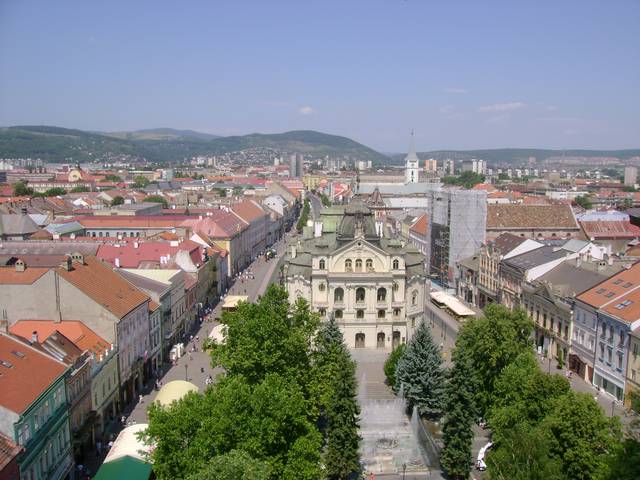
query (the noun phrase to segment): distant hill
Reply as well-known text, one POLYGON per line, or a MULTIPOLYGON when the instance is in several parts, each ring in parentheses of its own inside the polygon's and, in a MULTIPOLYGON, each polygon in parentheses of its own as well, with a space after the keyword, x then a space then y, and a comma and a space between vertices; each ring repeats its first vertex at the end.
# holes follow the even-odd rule
MULTIPOLYGON (((440 160, 449 158, 461 160, 475 158, 483 159, 492 164, 516 164, 525 161, 530 157, 535 157, 538 162, 548 158, 555 157, 583 157, 587 158, 606 157, 612 157, 624 160, 640 155, 640 149, 616 150, 584 150, 580 149, 568 150, 538 149, 510 148, 502 149, 460 150, 446 150, 422 152, 417 153, 420 159, 433 158, 440 160)), ((401 164, 406 154, 395 154, 391 156, 393 164, 401 164)))
POLYGON ((39 158, 51 162, 106 160, 121 155, 128 155, 156 162, 179 162, 186 158, 201 155, 215 155, 253 149, 267 148, 285 153, 305 153, 320 157, 327 156, 346 156, 362 160, 371 160, 378 164, 386 162, 389 158, 370 148, 348 138, 314 131, 294 131, 277 134, 262 134, 256 133, 242 136, 222 137, 185 130, 161 129, 142 130, 130 132, 101 133, 47 126, 17 126, 0 128, 0 158, 39 158))
POLYGON ((154 129, 146 129, 133 131, 113 132, 106 132, 101 134, 112 137, 129 140, 172 140, 184 138, 184 139, 213 140, 211 139, 221 138, 220 136, 189 130, 180 130, 168 128, 158 128, 154 129))

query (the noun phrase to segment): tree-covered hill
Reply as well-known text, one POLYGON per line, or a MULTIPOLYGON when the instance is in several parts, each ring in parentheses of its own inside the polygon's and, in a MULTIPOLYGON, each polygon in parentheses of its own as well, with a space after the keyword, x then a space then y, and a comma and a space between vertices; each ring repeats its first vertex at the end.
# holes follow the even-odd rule
POLYGON ((156 129, 136 132, 102 133, 46 126, 18 126, 0 128, 0 158, 38 158, 51 162, 107 160, 123 154, 156 162, 178 162, 196 155, 215 155, 263 148, 286 153, 302 153, 322 157, 326 155, 372 161, 382 163, 388 160, 386 156, 349 138, 312 131, 294 131, 277 134, 262 134, 256 133, 242 136, 218 137, 197 132, 168 129, 156 129))

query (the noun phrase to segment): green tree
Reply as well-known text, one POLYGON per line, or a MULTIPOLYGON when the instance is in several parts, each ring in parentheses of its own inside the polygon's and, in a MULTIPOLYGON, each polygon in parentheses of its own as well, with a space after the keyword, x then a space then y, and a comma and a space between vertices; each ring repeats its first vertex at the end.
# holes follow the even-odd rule
POLYGON ((168 205, 167 199, 159 195, 149 195, 151 196, 147 196, 144 200, 146 202, 157 203, 161 203, 165 209, 168 205))
POLYGON ((559 459, 552 456, 546 438, 539 429, 530 429, 520 424, 512 430, 506 432, 506 436, 502 439, 498 448, 494 446, 489 452, 486 458, 486 462, 490 478, 494 480, 569 480, 562 470, 562 464, 559 459))
POLYGON ((91 191, 89 187, 83 186, 78 186, 73 188, 69 191, 72 193, 82 193, 89 192, 91 191))
POLYGON ((396 371, 397 365, 406 347, 406 344, 401 344, 390 353, 384 365, 384 371, 386 379, 387 384, 396 392, 396 371))
POLYGON ((321 192, 320 196, 322 204, 326 207, 330 207, 331 206, 331 202, 326 194, 322 193, 321 192))
POLYGON ((61 187, 53 187, 42 193, 43 198, 44 197, 59 196, 64 195, 67 193, 66 189, 65 189, 61 187))
POLYGON ((472 445, 474 434, 472 428, 474 422, 477 417, 474 398, 474 385, 472 368, 468 356, 459 354, 450 372, 449 380, 446 387, 445 418, 443 428, 443 435, 444 447, 440 456, 440 462, 442 467, 452 479, 464 479, 468 478, 472 463, 472 445))
POLYGON ((491 304, 484 309, 484 317, 474 318, 466 322, 459 331, 453 358, 463 354, 469 358, 473 367, 478 382, 477 397, 478 407, 483 415, 488 411, 493 400, 494 383, 504 368, 516 359, 521 353, 530 349, 530 336, 534 325, 524 310, 518 309, 511 311, 503 305, 491 304))
POLYGON ((19 181, 14 184, 14 195, 19 196, 31 196, 34 194, 34 190, 28 186, 26 181, 19 181))
POLYGON ((508 174, 503 172, 503 173, 498 174, 498 180, 503 181, 509 180, 509 178, 508 174))
POLYGON ((121 196, 118 195, 113 198, 111 202, 111 206, 116 206, 121 205, 125 203, 125 199, 121 196))
POLYGON ((554 407, 553 401, 568 392, 570 388, 569 383, 564 377, 557 375, 549 375, 540 370, 535 355, 532 351, 524 351, 510 364, 504 368, 495 383, 494 400, 489 416, 489 422, 493 430, 493 438, 496 443, 501 444, 503 438, 507 437, 519 426, 525 428, 533 428, 539 424, 554 407))
POLYGON ((445 383, 445 374, 443 369, 441 352, 434 342, 429 329, 425 322, 421 322, 413 335, 399 361, 395 372, 396 392, 402 389, 407 402, 408 409, 412 410, 414 406, 418 408, 419 413, 432 418, 440 416, 443 407, 445 383))
POLYGON ((623 440, 615 449, 611 459, 608 480, 633 480, 637 479, 640 468, 640 417, 635 416, 626 427, 623 440))
POLYGON ((334 378, 331 387, 332 392, 327 409, 328 424, 327 429, 327 445, 324 459, 327 480, 346 480, 350 478, 360 470, 359 454, 358 450, 360 438, 358 433, 359 429, 358 418, 360 412, 356 396, 355 365, 351 359, 347 350, 343 349, 341 353, 336 358, 336 370, 337 374, 334 378))
POLYGON ((588 210, 592 208, 592 204, 590 198, 587 196, 578 196, 574 199, 574 203, 579 206, 586 210, 588 210))
POLYGON ((113 174, 108 174, 104 176, 106 181, 119 183, 123 182, 123 180, 120 176, 113 174))
POLYGON ((285 290, 272 284, 257 303, 240 303, 236 311, 223 313, 222 320, 227 326, 227 336, 225 345, 216 345, 212 350, 213 363, 224 367, 229 375, 242 375, 251 383, 259 382, 267 373, 278 373, 301 380, 306 379, 309 372, 309 362, 308 349, 319 320, 317 316, 309 312, 307 302, 301 299, 297 304, 297 315, 289 315, 288 295, 285 290))
POLYGON ((137 176, 133 178, 134 182, 131 187, 137 189, 142 189, 146 187, 150 182, 149 181, 146 177, 142 176, 137 176))
POLYGON ((471 171, 466 171, 457 176, 446 176, 442 178, 443 183, 451 185, 457 185, 462 186, 469 189, 480 183, 483 183, 485 179, 485 176, 471 171))
POLYGON ((619 419, 615 417, 611 419, 607 418, 598 404, 589 395, 571 391, 555 400, 554 408, 541 423, 539 427, 544 434, 552 455, 558 457, 562 463, 563 472, 570 479, 582 480, 604 478, 608 475, 608 470, 613 456, 620 442, 620 432, 619 419))
POLYGON ((307 224, 308 218, 309 220, 310 210, 310 203, 308 199, 305 199, 303 206, 302 212, 296 226, 296 228, 300 234, 301 233, 303 229, 307 224))
POLYGON ((202 469, 196 473, 189 476, 187 480, 269 480, 269 466, 265 462, 253 459, 249 454, 241 450, 231 450, 230 452, 213 457, 209 463, 202 469))

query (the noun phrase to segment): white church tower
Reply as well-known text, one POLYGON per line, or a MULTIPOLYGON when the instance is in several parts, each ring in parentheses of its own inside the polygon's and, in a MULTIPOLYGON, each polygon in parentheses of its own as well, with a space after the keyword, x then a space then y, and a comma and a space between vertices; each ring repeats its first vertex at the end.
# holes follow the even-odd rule
POLYGON ((415 149, 414 134, 412 130, 409 151, 405 159, 405 172, 406 170, 405 179, 405 184, 414 183, 418 183, 419 179, 419 159, 416 154, 415 149))

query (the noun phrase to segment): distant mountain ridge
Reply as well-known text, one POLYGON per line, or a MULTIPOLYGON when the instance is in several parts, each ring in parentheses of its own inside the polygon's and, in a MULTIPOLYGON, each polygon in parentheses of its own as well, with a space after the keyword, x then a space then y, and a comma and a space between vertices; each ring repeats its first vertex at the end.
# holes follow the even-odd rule
POLYGON ((330 156, 345 157, 382 163, 389 161, 388 157, 349 138, 310 130, 293 131, 276 134, 263 134, 257 133, 241 136, 222 137, 193 131, 164 128, 112 133, 93 132, 49 126, 14 126, 0 128, 0 158, 39 158, 51 162, 64 162, 69 161, 84 162, 99 159, 106 160, 118 155, 128 155, 156 162, 179 162, 190 157, 204 155, 217 155, 255 148, 267 148, 282 152, 311 154, 318 157, 330 156))
MULTIPOLYGON (((420 159, 434 158, 439 160, 443 160, 449 158, 459 160, 475 158, 482 159, 490 163, 497 164, 512 164, 527 161, 530 157, 534 157, 538 162, 553 157, 582 157, 591 158, 604 157, 617 158, 621 160, 625 160, 635 157, 640 156, 640 149, 601 150, 589 149, 569 149, 565 150, 547 149, 515 148, 503 148, 498 149, 458 150, 443 150, 420 152, 417 153, 420 159)), ((391 156, 393 164, 402 163, 406 154, 395 154, 391 156)))

